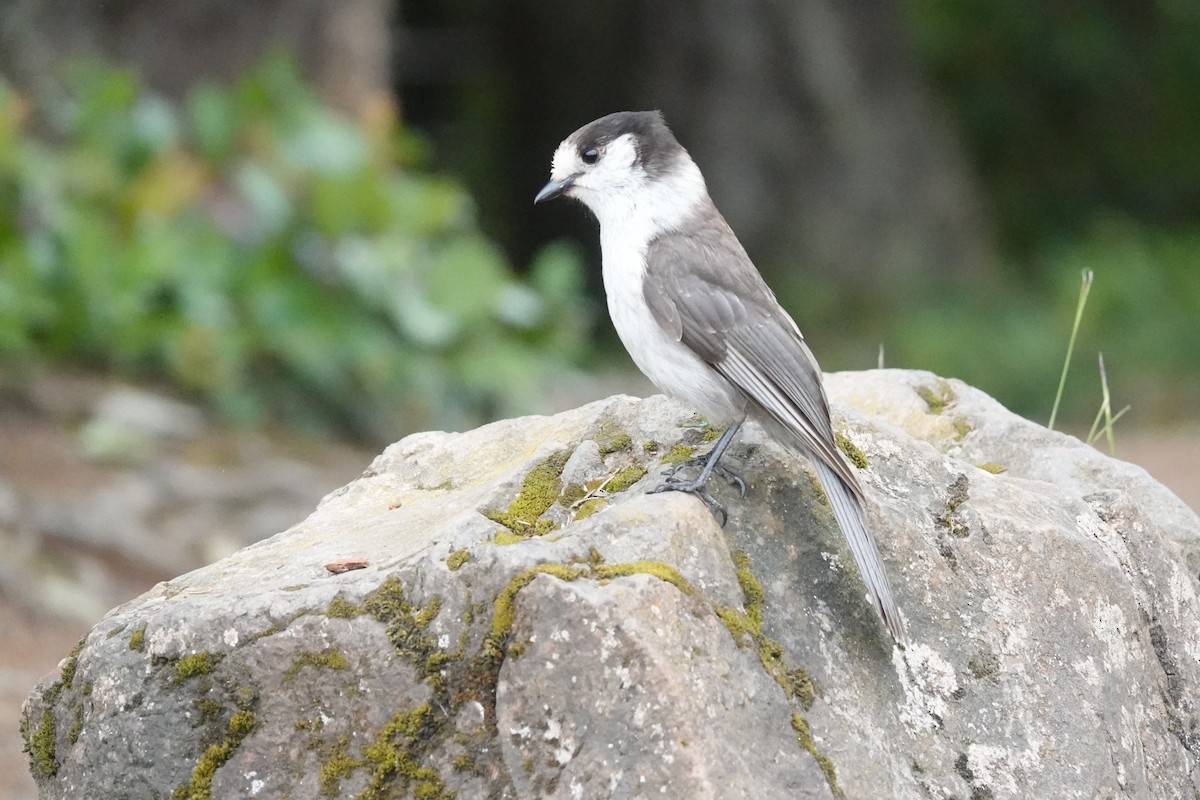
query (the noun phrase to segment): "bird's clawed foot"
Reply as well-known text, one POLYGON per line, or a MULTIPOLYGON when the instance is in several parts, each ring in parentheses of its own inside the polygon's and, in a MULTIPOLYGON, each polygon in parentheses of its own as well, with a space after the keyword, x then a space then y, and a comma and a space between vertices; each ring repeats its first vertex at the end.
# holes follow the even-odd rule
MULTIPOLYGON (((667 476, 667 483, 678 481, 684 482, 676 476, 681 470, 693 468, 703 470, 709 460, 709 456, 697 456, 674 465, 664 472, 667 476)), ((745 497, 747 489, 746 483, 737 474, 723 466, 716 464, 711 473, 718 475, 730 485, 738 489, 740 497, 745 497)), ((680 489, 680 491, 690 491, 692 490, 680 489)), ((707 484, 707 478, 702 482, 707 484)), ((665 491, 665 487, 659 491, 665 491)))
POLYGON ((701 456, 675 465, 666 471, 666 481, 648 493, 659 493, 669 491, 677 491, 692 494, 698 497, 716 514, 720 515, 720 523, 723 528, 729 516, 722 504, 705 490, 710 476, 715 473, 739 490, 740 496, 744 497, 746 492, 746 483, 730 470, 717 464, 706 475, 703 468, 707 466, 708 458, 701 456), (687 479, 679 476, 679 472, 687 468, 701 468, 701 475, 694 479, 687 479))

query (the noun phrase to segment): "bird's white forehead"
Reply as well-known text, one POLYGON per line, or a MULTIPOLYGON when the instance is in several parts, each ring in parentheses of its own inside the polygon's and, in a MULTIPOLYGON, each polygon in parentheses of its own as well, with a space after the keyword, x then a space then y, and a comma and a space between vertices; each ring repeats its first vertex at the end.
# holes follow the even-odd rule
POLYGON ((551 180, 562 180, 576 171, 577 158, 575 144, 568 138, 559 145, 552 158, 551 180))

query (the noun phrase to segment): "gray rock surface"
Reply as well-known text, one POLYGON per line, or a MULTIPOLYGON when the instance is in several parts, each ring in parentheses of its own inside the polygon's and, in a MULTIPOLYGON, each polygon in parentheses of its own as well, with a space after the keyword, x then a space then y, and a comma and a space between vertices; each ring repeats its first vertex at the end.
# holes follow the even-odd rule
POLYGON ((925 373, 892 370, 829 376, 837 429, 862 456, 871 520, 914 643, 897 650, 877 620, 810 468, 750 428, 734 446, 728 463, 750 484, 744 500, 729 486, 716 489, 731 514, 724 530, 698 499, 678 494, 647 495, 662 466, 712 437, 685 408, 666 399, 614 397, 563 414, 502 421, 464 434, 422 433, 388 447, 362 478, 326 498, 305 523, 156 588, 107 615, 26 702, 24 731, 43 798, 602 797, 1190 798, 1200 792, 1200 614, 1197 600, 1200 520, 1141 470, 1019 418, 971 387, 925 373), (333 575, 324 564, 365 558, 367 567, 333 575))

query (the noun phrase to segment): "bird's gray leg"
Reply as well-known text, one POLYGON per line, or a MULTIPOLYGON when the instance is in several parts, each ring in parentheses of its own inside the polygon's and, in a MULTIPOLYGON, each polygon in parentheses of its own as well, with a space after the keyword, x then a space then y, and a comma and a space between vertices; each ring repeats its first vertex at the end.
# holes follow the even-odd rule
POLYGON ((724 468, 718 467, 718 462, 744 422, 744 418, 729 426, 721 435, 712 449, 707 455, 693 461, 704 465, 695 479, 687 480, 676 477, 676 472, 683 464, 674 468, 664 483, 649 493, 657 493, 667 491, 677 491, 695 494, 714 510, 720 512, 723 526, 728 517, 725 509, 704 489, 715 470, 732 484, 738 486, 744 497, 745 491, 745 484, 740 478, 724 468))

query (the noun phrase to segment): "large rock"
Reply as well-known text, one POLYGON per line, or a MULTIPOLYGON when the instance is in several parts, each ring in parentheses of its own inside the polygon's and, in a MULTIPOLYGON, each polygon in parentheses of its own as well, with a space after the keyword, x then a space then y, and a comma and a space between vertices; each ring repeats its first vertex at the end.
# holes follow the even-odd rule
POLYGON ((750 485, 744 500, 723 484, 716 491, 731 513, 723 531, 700 500, 675 493, 647 495, 662 466, 712 437, 683 407, 665 399, 616 397, 553 417, 506 420, 463 434, 423 433, 388 447, 362 478, 332 495, 300 526, 163 585, 108 614, 26 705, 24 731, 44 798, 603 797, 1190 798, 1200 792, 1200 613, 1200 520, 1141 470, 1014 416, 973 388, 924 373, 882 371, 829 376, 844 448, 860 457, 872 522, 913 640, 906 651, 894 648, 871 606, 810 468, 749 427, 728 460, 750 485), (332 575, 324 564, 364 558, 367 568, 332 575))

